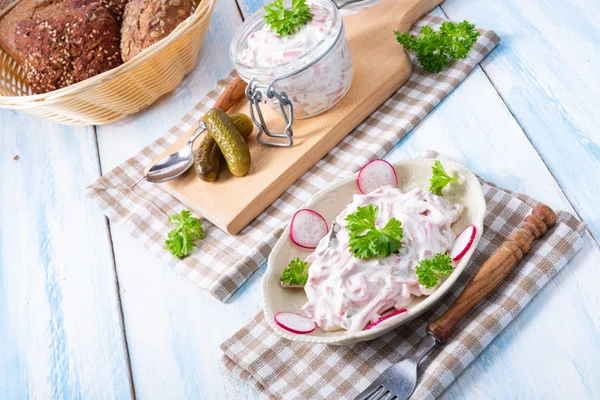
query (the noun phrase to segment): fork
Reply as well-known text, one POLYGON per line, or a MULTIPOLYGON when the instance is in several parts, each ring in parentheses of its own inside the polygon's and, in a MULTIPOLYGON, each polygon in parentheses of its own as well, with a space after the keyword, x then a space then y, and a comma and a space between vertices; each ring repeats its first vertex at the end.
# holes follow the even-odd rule
POLYGON ((541 237, 555 224, 556 216, 553 210, 544 205, 538 205, 532 210, 532 214, 526 217, 521 228, 509 236, 507 240, 500 247, 479 269, 447 311, 437 320, 427 325, 426 336, 415 350, 405 359, 389 367, 354 400, 405 400, 411 396, 416 386, 417 380, 417 367, 425 356, 439 344, 446 343, 454 326, 500 284, 529 251, 532 245, 533 241, 541 237))

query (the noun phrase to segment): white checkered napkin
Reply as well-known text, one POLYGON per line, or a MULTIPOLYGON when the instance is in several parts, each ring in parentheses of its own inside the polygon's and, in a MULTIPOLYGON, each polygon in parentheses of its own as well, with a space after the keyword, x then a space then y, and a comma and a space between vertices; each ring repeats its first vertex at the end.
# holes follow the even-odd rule
MULTIPOLYGON (((261 392, 270 398, 293 399, 353 399, 390 365, 402 359, 415 348, 424 336, 427 323, 439 318, 455 299, 478 268, 522 222, 538 202, 526 196, 502 189, 482 180, 488 210, 484 222, 484 234, 469 264, 450 292, 428 312, 394 331, 376 340, 343 347, 300 343, 282 339, 271 330, 261 312, 248 324, 222 345, 224 364, 230 371, 249 381, 261 392)), ((437 397, 528 303, 531 299, 568 261, 581 247, 585 225, 568 212, 558 212, 557 224, 534 244, 530 252, 501 285, 457 326, 447 345, 436 348, 420 366, 418 385, 412 399, 427 399, 437 397)))
MULTIPOLYGON (((232 238, 204 220, 207 236, 199 245, 199 250, 183 260, 174 259, 164 248, 164 240, 171 227, 167 220, 168 217, 188 207, 154 185, 143 181, 134 190, 129 187, 143 175, 143 169, 210 109, 226 85, 234 78, 234 74, 223 80, 201 102, 164 136, 92 184, 86 192, 99 206, 112 222, 124 228, 152 252, 179 272, 223 301, 227 300, 265 260, 294 211, 312 195, 331 182, 352 174, 369 160, 382 157, 431 110, 460 83, 475 66, 493 49, 500 39, 492 31, 483 31, 466 60, 452 62, 441 74, 429 74, 416 64, 408 82, 376 111, 362 123, 238 235, 232 238)), ((433 16, 425 16, 413 29, 414 34, 425 24, 437 28, 444 20, 433 16)))

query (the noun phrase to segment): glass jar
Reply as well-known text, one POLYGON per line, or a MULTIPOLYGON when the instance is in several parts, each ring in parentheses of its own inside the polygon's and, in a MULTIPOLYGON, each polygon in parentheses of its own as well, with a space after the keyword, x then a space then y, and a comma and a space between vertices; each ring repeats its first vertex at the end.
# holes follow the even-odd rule
POLYGON ((302 119, 317 115, 329 109, 342 99, 351 86, 353 75, 353 64, 345 36, 344 25, 340 14, 335 4, 329 0, 313 0, 309 2, 313 19, 289 36, 281 37, 270 30, 263 21, 264 9, 251 16, 237 31, 231 43, 230 56, 240 77, 249 83, 247 94, 250 102, 251 113, 258 126, 263 120, 260 111, 260 104, 266 102, 273 108, 280 111, 291 132, 291 124, 294 118, 302 119))

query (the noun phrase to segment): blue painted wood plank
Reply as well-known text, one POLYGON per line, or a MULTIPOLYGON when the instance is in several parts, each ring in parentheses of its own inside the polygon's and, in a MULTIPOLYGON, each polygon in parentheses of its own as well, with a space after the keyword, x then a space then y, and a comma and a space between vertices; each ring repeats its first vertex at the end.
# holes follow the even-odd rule
POLYGON ((105 218, 83 194, 85 184, 99 176, 96 142, 93 128, 74 128, 57 125, 23 113, 0 110, 0 369, 0 399, 49 398, 130 398, 131 394, 128 363, 121 324, 112 253, 105 218))
MULTIPOLYGON (((589 239, 584 250, 530 305, 457 380, 443 396, 447 398, 561 398, 570 392, 583 398, 598 398, 600 389, 595 378, 600 372, 594 363, 593 349, 597 348, 600 329, 598 308, 600 296, 593 283, 598 279, 597 260, 600 253, 589 239), (561 324, 572 329, 556 329, 556 307, 561 304, 561 324), (578 341, 582 330, 589 340, 578 341), (567 368, 564 360, 571 360, 567 368)), ((455 157, 485 177, 504 186, 525 192, 556 207, 568 209, 570 205, 544 164, 481 70, 476 70, 470 78, 464 83, 390 154, 389 158, 414 156, 429 148, 435 148, 455 157)), ((244 1, 241 9, 252 13, 261 5, 255 1, 244 1)), ((500 50, 506 41, 506 31, 499 31, 503 39, 500 50)), ((485 62, 489 67, 498 49, 485 62)), ((457 12, 452 18, 459 20, 465 18, 457 12)), ((474 2, 457 2, 468 8, 474 2)), ((485 27, 495 29, 495 25, 479 24, 485 27)), ((439 9, 435 13, 443 16, 439 9)), ((488 15, 494 15, 493 8, 488 15)))
MULTIPOLYGON (((597 398, 600 394, 600 385, 595 377, 600 375, 595 349, 600 347, 600 295, 595 283, 600 277, 598 263, 600 252, 594 242, 588 237, 584 250, 539 293, 529 305, 466 370, 443 396, 447 398, 567 398, 570 390, 574 398, 597 398)), ((545 165, 481 70, 477 69, 461 85, 387 156, 392 160, 415 156, 427 149, 434 148, 463 163, 485 178, 510 189, 526 193, 558 209, 571 209, 569 203, 545 165)))
MULTIPOLYGON (((247 384, 228 375, 220 366, 218 344, 248 322, 261 308, 259 281, 265 267, 251 278, 226 306, 221 304, 149 255, 141 245, 118 228, 113 228, 113 237, 136 389, 139 397, 200 398, 260 398, 247 384)), ((526 310, 465 372, 445 394, 446 398, 482 398, 545 397, 561 397, 577 384, 575 395, 600 397, 600 390, 594 377, 599 373, 593 359, 600 329, 600 298, 593 284, 600 278, 597 263, 600 253, 589 240, 585 249, 532 303, 526 310), (557 313, 560 309, 561 329, 556 328, 557 313), (577 340, 583 331, 588 340, 577 340), (571 362, 570 368, 564 368, 564 359, 571 362)), ((484 176, 498 183, 541 199, 556 207, 568 208, 569 204, 548 170, 481 70, 477 71, 389 155, 391 159, 416 155, 433 147, 459 159, 484 176)), ((102 166, 105 171, 119 164, 178 121, 213 84, 231 68, 225 50, 238 22, 232 0, 220 1, 198 66, 175 93, 133 119, 101 128, 99 138, 102 166)), ((262 0, 239 2, 246 16, 262 6, 262 0)))
MULTIPOLYGON (((251 388, 245 384, 226 381, 222 374, 219 343, 231 335, 256 312, 259 303, 253 302, 226 306, 158 261, 137 242, 118 227, 111 226, 111 230, 121 289, 121 296, 136 395, 141 398, 195 399, 256 398, 251 388)), ((192 109, 203 96, 214 87, 216 81, 228 75, 233 67, 228 55, 229 44, 242 19, 233 0, 219 0, 216 5, 209 31, 195 68, 176 91, 144 111, 122 122, 98 127, 98 138, 102 169, 107 172, 163 134, 192 109)))
POLYGON ((263 7, 266 4, 268 4, 272 1, 266 0, 238 0, 237 2, 239 5, 245 18, 246 18, 263 7))
POLYGON ((549 0, 542 3, 527 1, 515 2, 446 0, 443 5, 443 9, 451 19, 468 19, 477 25, 495 30, 503 39, 502 43, 483 63, 484 70, 537 150, 540 154, 578 212, 589 225, 596 238, 600 238, 600 214, 597 208, 597 200, 600 196, 599 174, 600 170, 600 120, 597 112, 600 96, 600 25, 596 22, 600 11, 600 3, 592 0, 577 1, 549 0))

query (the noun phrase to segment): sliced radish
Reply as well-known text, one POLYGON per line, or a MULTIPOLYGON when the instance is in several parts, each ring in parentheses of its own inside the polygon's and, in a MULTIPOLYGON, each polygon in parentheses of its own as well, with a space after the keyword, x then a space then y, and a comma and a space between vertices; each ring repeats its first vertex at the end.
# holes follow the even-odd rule
POLYGON ((371 161, 361 168, 357 180, 358 188, 362 194, 367 194, 383 186, 389 185, 396 187, 398 183, 397 177, 393 166, 385 160, 377 159, 371 161))
POLYGON ((312 249, 316 248, 319 242, 328 233, 328 226, 326 220, 318 213, 309 209, 301 209, 296 212, 292 218, 290 230, 290 238, 294 244, 304 248, 312 249))
POLYGON ((394 316, 407 312, 407 309, 401 309, 393 312, 389 314, 379 318, 376 322, 370 324, 364 329, 366 330, 370 329, 376 326, 382 322, 394 316))
POLYGON ((469 225, 456 237, 452 248, 449 254, 452 260, 455 261, 459 260, 465 255, 472 245, 476 236, 476 227, 473 225, 469 225))
POLYGON ((305 334, 310 333, 315 330, 316 326, 315 322, 309 318, 299 314, 291 312, 280 312, 274 315, 274 320, 277 325, 284 329, 297 334, 305 334))

